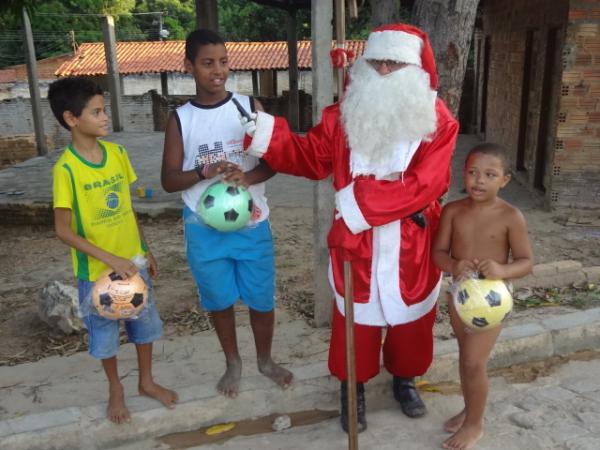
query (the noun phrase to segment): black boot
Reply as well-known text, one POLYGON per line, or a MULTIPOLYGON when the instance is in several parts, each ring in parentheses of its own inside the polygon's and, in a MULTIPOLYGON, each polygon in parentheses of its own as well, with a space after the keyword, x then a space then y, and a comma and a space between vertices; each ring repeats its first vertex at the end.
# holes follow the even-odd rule
MULTIPOLYGON (((357 383, 357 432, 360 433, 367 429, 365 396, 364 391, 364 383, 357 383)), ((341 385, 341 425, 344 431, 348 432, 349 428, 348 409, 347 386, 347 382, 342 380, 341 385)))
POLYGON ((394 376, 393 379, 393 391, 395 399, 400 403, 403 413, 407 416, 413 418, 424 416, 427 411, 425 405, 421 399, 415 386, 414 378, 405 378, 394 376))

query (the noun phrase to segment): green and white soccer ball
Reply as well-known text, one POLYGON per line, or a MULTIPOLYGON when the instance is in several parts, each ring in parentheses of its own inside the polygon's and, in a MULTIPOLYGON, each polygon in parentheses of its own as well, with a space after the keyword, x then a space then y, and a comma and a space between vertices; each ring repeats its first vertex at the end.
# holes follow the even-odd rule
POLYGON ((219 181, 209 186, 202 195, 198 203, 196 212, 206 224, 214 228, 219 231, 226 232, 235 231, 244 227, 251 218, 253 209, 253 201, 251 195, 244 187, 230 185, 219 181))

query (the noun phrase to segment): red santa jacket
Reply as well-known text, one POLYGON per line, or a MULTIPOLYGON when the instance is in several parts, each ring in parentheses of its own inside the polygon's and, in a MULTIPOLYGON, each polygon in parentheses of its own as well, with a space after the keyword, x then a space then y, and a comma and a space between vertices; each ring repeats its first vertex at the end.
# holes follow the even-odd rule
POLYGON ((343 314, 343 261, 352 260, 353 284, 356 322, 371 325, 393 325, 411 322, 425 315, 434 306, 439 293, 441 274, 431 259, 430 253, 432 242, 438 227, 441 208, 437 200, 448 190, 450 179, 450 164, 458 132, 458 124, 439 98, 436 102, 437 126, 434 135, 420 143, 405 172, 393 180, 377 180, 372 176, 353 177, 350 170, 350 154, 341 118, 339 104, 334 104, 323 111, 322 120, 303 137, 293 133, 284 119, 259 112, 256 131, 252 139, 247 138, 245 144, 250 154, 262 158, 276 171, 317 180, 333 175, 337 210, 328 237, 330 253, 330 279, 339 309, 343 314), (428 225, 423 229, 409 217, 420 210, 425 217, 428 225))

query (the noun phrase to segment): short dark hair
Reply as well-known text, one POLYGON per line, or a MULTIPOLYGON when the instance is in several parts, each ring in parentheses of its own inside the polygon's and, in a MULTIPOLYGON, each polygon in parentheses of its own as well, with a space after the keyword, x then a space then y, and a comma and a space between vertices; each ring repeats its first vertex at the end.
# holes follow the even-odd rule
POLYGON ((191 62, 194 62, 199 48, 203 46, 211 44, 218 45, 218 44, 225 45, 225 42, 219 34, 211 30, 205 29, 198 29, 189 33, 186 39, 185 50, 185 58, 191 62))
POLYGON ((506 148, 499 144, 489 142, 485 142, 477 145, 470 150, 465 160, 465 167, 471 155, 478 154, 484 154, 494 156, 498 158, 501 161, 505 176, 506 175, 510 174, 510 169, 508 157, 506 148))
POLYGON ((70 112, 76 117, 79 117, 87 104, 91 98, 97 95, 103 95, 103 89, 92 81, 83 77, 66 77, 55 81, 50 84, 48 91, 48 98, 52 112, 61 125, 69 131, 70 128, 64 119, 63 114, 66 110, 70 112))

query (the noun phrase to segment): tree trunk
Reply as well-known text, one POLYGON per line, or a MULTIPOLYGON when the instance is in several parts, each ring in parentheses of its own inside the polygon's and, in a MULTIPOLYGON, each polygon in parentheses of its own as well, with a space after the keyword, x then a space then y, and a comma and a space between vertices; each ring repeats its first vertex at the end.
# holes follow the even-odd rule
POLYGON ((371 10, 371 21, 374 28, 385 24, 398 23, 400 20, 400 0, 370 0, 371 10))
POLYGON ((439 95, 446 103, 452 113, 457 116, 459 108, 462 88, 479 0, 415 0, 412 11, 412 23, 428 33, 434 51, 439 77, 439 84, 438 89, 439 95))

